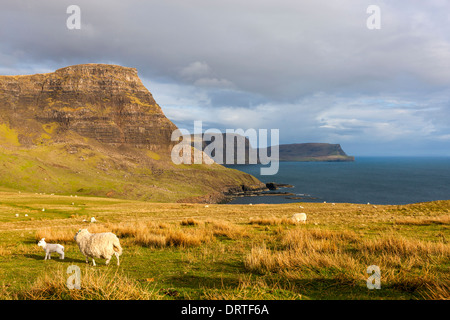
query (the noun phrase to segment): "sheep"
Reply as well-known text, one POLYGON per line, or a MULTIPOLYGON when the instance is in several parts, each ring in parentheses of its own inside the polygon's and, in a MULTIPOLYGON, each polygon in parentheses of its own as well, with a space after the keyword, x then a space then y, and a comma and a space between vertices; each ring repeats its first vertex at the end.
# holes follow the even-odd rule
POLYGON ((15 217, 19 217, 19 214, 15 214, 15 217))
POLYGON ((96 220, 95 217, 91 217, 91 221, 89 222, 94 223, 98 220, 96 220))
POLYGON ((297 223, 300 222, 306 223, 306 217, 307 219, 306 213, 296 213, 292 216, 292 220, 297 223))
POLYGON ((37 245, 43 248, 46 253, 44 260, 51 259, 51 254, 52 252, 56 252, 59 254, 60 258, 60 259, 64 259, 64 246, 63 246, 59 244, 48 244, 45 242, 45 238, 42 238, 37 245))
POLYGON ((25 217, 28 217, 28 214, 25 214, 25 217))
POLYGON ((119 257, 122 253, 122 248, 119 241, 118 237, 114 234, 110 232, 104 233, 91 233, 86 229, 80 229, 74 237, 74 239, 83 255, 86 257, 86 263, 89 263, 88 258, 91 257, 92 259, 93 266, 96 266, 94 258, 99 258, 106 259, 106 265, 108 265, 113 255, 116 257, 118 266, 120 266, 119 257))

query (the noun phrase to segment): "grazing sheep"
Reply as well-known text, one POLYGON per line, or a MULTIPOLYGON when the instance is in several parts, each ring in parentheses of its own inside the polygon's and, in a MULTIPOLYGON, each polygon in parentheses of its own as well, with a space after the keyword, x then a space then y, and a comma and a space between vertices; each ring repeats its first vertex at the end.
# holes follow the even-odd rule
POLYGON ((306 217, 307 219, 306 213, 296 213, 292 216, 292 220, 297 223, 301 222, 306 223, 306 217))
POLYGON ((98 221, 94 218, 96 217, 92 217, 90 222, 93 223, 97 222, 98 221))
POLYGON ((117 259, 117 265, 119 265, 119 257, 122 253, 122 248, 119 241, 118 237, 114 234, 110 232, 104 233, 90 233, 87 229, 83 229, 78 231, 74 238, 78 245, 80 250, 86 258, 86 263, 88 263, 88 257, 92 257, 93 266, 96 266, 94 258, 99 258, 106 259, 106 265, 108 265, 110 261, 112 256, 115 255, 117 259))
POLYGON ((15 217, 19 217, 19 214, 15 214, 15 217))
POLYGON ((304 207, 300 205, 300 206, 298 207, 303 209, 304 207))
POLYGON ((25 217, 28 217, 28 214, 25 214, 25 217))
POLYGON ((59 244, 48 244, 45 242, 45 238, 42 238, 37 245, 43 248, 46 253, 44 260, 51 259, 51 254, 52 252, 56 252, 59 254, 60 258, 60 259, 64 259, 64 246, 63 246, 59 244))
POLYGON ((43 208, 42 211, 43 213, 45 210, 45 208, 43 208))

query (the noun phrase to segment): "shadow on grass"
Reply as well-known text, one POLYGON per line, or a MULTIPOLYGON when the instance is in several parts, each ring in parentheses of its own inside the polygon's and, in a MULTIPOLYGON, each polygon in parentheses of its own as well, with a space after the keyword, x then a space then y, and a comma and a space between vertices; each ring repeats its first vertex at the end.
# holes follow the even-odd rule
POLYGON ((206 288, 215 288, 219 289, 222 288, 237 287, 239 284, 239 280, 234 278, 226 277, 203 276, 197 275, 185 275, 181 276, 176 276, 170 277, 167 281, 177 287, 181 287, 193 289, 206 288))
MULTIPOLYGON (((68 257, 66 257, 63 259, 59 259, 58 255, 54 257, 52 257, 51 260, 64 263, 66 262, 79 263, 85 263, 85 260, 76 259, 68 257)), ((35 259, 36 260, 42 260, 44 261, 45 254, 40 255, 34 254, 25 254, 24 256, 27 258, 35 259)))

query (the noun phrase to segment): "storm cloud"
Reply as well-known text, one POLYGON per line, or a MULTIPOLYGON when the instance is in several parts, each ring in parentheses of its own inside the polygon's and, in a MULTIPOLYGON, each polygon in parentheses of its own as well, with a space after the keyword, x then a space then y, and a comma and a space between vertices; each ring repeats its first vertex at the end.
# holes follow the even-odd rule
POLYGON ((111 63, 137 68, 140 76, 168 117, 180 127, 188 127, 196 120, 203 120, 206 125, 216 128, 280 128, 281 143, 308 142, 341 143, 345 151, 353 155, 450 155, 450 3, 444 0, 424 1, 412 0, 407 2, 342 0, 338 1, 199 0, 121 1, 0 1, 0 74, 22 74, 53 71, 58 68, 77 63, 111 63), (69 30, 66 26, 67 6, 77 4, 81 10, 81 30, 69 30), (381 11, 381 29, 369 30, 366 25, 369 15, 366 10, 369 5, 378 5, 381 11))

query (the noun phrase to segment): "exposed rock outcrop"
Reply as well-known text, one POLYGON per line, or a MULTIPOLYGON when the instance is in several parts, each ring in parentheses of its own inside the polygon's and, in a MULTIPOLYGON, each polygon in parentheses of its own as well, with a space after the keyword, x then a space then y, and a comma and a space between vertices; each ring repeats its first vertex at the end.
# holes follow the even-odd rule
POLYGON ((171 141, 171 135, 176 126, 165 116, 160 107, 138 77, 136 69, 113 65, 97 64, 86 64, 66 67, 52 73, 15 76, 0 76, 0 187, 38 192, 81 194, 160 201, 217 202, 235 187, 244 185, 250 188, 265 188, 263 184, 251 175, 215 164, 176 165, 171 162, 170 153, 175 142, 171 141))

